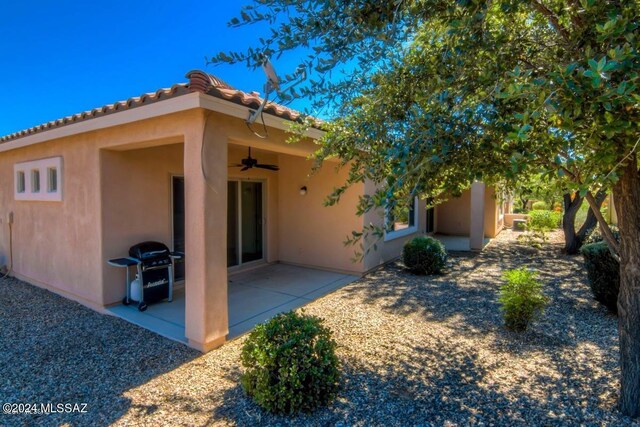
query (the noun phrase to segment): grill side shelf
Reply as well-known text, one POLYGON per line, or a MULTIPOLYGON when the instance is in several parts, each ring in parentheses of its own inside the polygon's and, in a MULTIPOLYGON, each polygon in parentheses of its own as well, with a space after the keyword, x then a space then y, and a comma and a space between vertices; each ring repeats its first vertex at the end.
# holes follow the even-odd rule
POLYGON ((140 264, 140 261, 134 258, 130 257, 125 257, 123 258, 116 258, 108 260, 107 263, 112 266, 117 267, 128 267, 140 264))

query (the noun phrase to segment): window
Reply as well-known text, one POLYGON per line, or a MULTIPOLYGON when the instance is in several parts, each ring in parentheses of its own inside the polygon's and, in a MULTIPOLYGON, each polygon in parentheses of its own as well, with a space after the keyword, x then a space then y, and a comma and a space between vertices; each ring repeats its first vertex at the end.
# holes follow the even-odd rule
POLYGON ((47 170, 47 190, 49 193, 53 193, 57 192, 58 186, 58 184, 57 179, 58 181, 57 172, 57 168, 53 167, 49 167, 47 170))
POLYGON ((62 157, 48 158, 14 164, 15 189, 14 200, 25 201, 62 201, 62 157))
POLYGON ((18 171, 16 175, 16 189, 17 193, 24 193, 26 189, 25 184, 25 173, 22 171, 18 171))
POLYGON ((39 193, 40 191, 40 173, 39 169, 33 169, 31 172, 31 192, 34 193, 39 193))
POLYGON ((408 205, 397 205, 391 210, 387 208, 386 215, 386 223, 385 240, 390 240, 411 234, 417 231, 417 198, 416 198, 408 205))

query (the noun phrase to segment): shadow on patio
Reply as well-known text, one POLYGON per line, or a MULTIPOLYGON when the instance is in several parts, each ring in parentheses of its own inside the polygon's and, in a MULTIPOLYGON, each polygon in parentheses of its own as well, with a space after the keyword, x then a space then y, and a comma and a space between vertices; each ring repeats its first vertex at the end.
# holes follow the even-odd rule
MULTIPOLYGON (((258 324, 280 313, 299 308, 320 297, 336 290, 358 279, 359 277, 328 271, 282 264, 274 264, 257 267, 250 270, 229 275, 228 298, 229 322, 229 333, 226 339, 233 339, 251 330, 258 324)), ((138 311, 135 305, 126 306, 118 305, 108 309, 111 313, 132 323, 176 341, 186 343, 185 330, 185 290, 182 288, 175 291, 173 301, 150 305, 145 312, 138 311)))

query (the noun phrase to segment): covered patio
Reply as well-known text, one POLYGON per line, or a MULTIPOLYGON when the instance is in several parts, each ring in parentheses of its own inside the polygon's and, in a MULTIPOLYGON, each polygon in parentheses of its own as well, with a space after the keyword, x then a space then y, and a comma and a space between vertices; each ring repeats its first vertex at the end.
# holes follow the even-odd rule
MULTIPOLYGON (((226 339, 233 339, 251 330, 258 324, 280 313, 301 307, 358 279, 358 276, 344 274, 323 270, 307 268, 284 264, 270 264, 229 275, 228 282, 228 299, 229 333, 226 339)), ((185 288, 178 288, 174 293, 174 298, 171 303, 163 302, 149 306, 145 312, 138 311, 135 305, 117 305, 106 309, 109 313, 142 327, 179 342, 188 343, 185 333, 185 288)))

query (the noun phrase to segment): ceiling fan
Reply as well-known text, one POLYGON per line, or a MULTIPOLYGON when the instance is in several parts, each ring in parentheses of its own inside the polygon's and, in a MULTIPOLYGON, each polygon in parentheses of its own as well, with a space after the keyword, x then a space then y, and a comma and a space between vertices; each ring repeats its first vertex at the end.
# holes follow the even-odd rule
POLYGON ((230 165, 229 167, 242 167, 241 171, 245 171, 254 168, 258 168, 265 169, 273 171, 278 171, 280 166, 268 164, 260 164, 257 159, 251 157, 251 146, 248 149, 248 156, 240 161, 242 163, 230 165))

